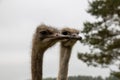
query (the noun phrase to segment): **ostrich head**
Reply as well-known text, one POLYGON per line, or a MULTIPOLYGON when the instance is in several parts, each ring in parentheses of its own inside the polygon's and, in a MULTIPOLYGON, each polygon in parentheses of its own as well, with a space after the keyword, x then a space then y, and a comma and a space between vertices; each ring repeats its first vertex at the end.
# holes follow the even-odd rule
POLYGON ((60 33, 58 29, 57 31, 57 29, 50 26, 48 26, 43 24, 39 26, 38 26, 34 35, 35 36, 33 42, 34 40, 34 44, 35 42, 37 46, 37 43, 39 47, 42 48, 48 48, 55 44, 55 43, 61 39, 62 39, 63 35, 62 37, 60 33))
POLYGON ((69 39, 65 39, 61 41, 63 43, 61 44, 67 47, 72 46, 73 46, 77 40, 81 40, 82 39, 79 35, 79 31, 75 29, 69 28, 64 28, 61 30, 61 34, 65 36, 70 36, 70 38, 69 39), (73 39, 72 40, 72 38, 73 38, 73 39))

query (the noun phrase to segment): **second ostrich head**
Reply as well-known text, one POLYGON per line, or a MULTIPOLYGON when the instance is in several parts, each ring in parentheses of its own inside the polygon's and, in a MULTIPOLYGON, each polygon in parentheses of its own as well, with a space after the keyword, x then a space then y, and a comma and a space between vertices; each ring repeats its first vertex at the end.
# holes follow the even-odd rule
POLYGON ((71 28, 64 28, 61 30, 61 34, 66 36, 70 36, 70 39, 65 39, 61 41, 62 45, 68 47, 73 46, 77 40, 81 40, 82 39, 79 35, 79 30, 71 28), (72 38, 73 38, 73 39, 72 40, 72 38))

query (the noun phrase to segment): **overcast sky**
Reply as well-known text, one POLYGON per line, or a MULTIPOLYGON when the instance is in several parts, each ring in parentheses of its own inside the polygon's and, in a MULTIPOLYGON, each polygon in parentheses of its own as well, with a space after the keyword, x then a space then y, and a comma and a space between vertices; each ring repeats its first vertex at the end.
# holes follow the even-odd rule
MULTIPOLYGON (((31 78, 30 67, 31 48, 31 44, 32 36, 37 26, 42 23, 56 27, 60 29, 66 26, 74 28, 81 30, 83 26, 83 22, 87 21, 88 20, 94 20, 90 15, 86 13, 88 6, 87 0, 0 0, 0 80, 24 80, 29 79, 31 78)), ((71 58, 70 63, 69 71, 69 75, 83 75, 102 76, 104 77, 109 75, 109 71, 108 69, 104 69, 89 67, 84 63, 77 59, 77 52, 83 52, 87 51, 87 47, 82 46, 78 41, 77 43, 73 49, 71 58)), ((58 42, 55 46, 47 50, 44 57, 44 65, 43 76, 46 77, 56 77, 58 72, 59 52, 59 44, 58 42)))

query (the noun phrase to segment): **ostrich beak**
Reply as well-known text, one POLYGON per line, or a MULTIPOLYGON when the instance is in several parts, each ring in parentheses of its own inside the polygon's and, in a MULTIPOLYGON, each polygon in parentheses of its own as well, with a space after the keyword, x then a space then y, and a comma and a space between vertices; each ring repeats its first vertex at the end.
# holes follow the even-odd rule
POLYGON ((50 40, 59 40, 68 39, 81 40, 82 40, 82 37, 80 36, 73 36, 67 35, 63 35, 60 34, 60 35, 51 36, 47 37, 52 39, 50 40))

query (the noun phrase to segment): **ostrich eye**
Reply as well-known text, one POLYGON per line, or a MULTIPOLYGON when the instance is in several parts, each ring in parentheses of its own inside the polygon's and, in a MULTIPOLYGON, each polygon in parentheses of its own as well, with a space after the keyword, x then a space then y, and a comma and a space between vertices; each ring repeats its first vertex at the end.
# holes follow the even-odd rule
POLYGON ((79 34, 79 32, 76 33, 79 34))
POLYGON ((63 35, 67 35, 70 34, 66 31, 62 32, 63 35))
POLYGON ((48 32, 46 31, 41 31, 40 34, 45 35, 47 35, 48 32))

